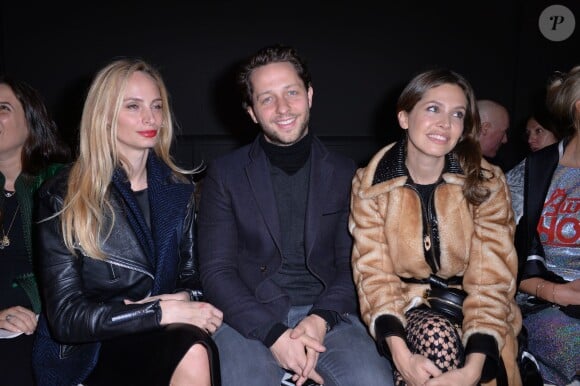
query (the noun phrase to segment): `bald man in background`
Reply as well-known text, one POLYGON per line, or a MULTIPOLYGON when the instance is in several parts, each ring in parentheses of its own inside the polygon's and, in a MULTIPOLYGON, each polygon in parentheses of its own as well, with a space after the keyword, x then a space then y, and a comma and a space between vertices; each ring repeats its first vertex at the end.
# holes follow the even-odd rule
POLYGON ((479 100, 477 103, 481 121, 481 131, 479 140, 483 156, 487 158, 488 160, 496 156, 501 145, 507 143, 507 132, 509 125, 509 114, 506 108, 497 102, 490 100, 479 100))

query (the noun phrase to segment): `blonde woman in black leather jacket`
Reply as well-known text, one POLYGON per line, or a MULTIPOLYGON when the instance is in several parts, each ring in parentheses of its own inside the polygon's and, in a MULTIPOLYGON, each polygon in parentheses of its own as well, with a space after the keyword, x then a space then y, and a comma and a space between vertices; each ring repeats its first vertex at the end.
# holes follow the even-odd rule
POLYGON ((209 335, 222 323, 222 312, 202 300, 194 248, 194 185, 184 175, 189 172, 176 167, 168 153, 173 132, 166 88, 158 72, 142 60, 113 61, 98 73, 88 93, 80 126, 80 154, 75 163, 49 182, 40 192, 38 239, 40 284, 45 310, 40 320, 38 337, 34 349, 35 376, 39 385, 75 385, 79 383, 90 386, 118 384, 175 385, 219 385, 219 373, 215 348, 209 335))

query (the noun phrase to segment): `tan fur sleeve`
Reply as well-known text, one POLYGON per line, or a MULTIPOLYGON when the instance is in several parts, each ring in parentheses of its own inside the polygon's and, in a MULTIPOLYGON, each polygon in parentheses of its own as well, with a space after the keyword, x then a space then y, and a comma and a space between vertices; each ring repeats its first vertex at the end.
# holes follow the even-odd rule
POLYGON ((359 169, 353 180, 351 203, 351 212, 349 222, 349 229, 354 238, 352 260, 354 280, 358 293, 363 321, 366 323, 372 336, 376 337, 374 327, 375 322, 378 316, 390 314, 399 318, 404 326, 403 311, 405 304, 401 295, 400 279, 394 272, 393 265, 384 234, 385 221, 384 216, 386 204, 386 195, 380 195, 369 197, 364 197, 362 185, 365 178, 369 179, 370 174, 365 175, 365 169, 359 169))
POLYGON ((516 288, 517 256, 513 243, 515 225, 509 189, 502 171, 498 168, 489 164, 485 167, 493 169, 494 176, 489 182, 488 187, 491 192, 489 199, 479 206, 473 208, 474 232, 471 244, 471 253, 463 282, 465 290, 470 294, 464 304, 463 342, 466 343, 470 336, 476 333, 485 333, 495 337, 501 350, 504 344, 506 335, 517 335, 521 327, 521 317, 514 299, 516 288))

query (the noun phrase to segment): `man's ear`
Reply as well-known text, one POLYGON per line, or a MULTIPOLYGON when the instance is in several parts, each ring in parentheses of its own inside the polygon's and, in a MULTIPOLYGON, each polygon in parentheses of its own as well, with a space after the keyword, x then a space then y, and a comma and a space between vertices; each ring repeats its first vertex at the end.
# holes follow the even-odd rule
POLYGON ((488 122, 481 122, 481 131, 480 135, 487 135, 488 129, 489 131, 490 123, 488 122))
POLYGON ((257 124, 258 122, 251 106, 248 106, 246 110, 247 112, 250 116, 253 122, 257 124))

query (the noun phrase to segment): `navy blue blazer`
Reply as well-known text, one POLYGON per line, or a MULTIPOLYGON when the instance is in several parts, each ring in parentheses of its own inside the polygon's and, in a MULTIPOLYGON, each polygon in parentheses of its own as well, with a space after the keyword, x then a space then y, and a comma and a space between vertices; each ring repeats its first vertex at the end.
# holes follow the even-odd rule
MULTIPOLYGON (((246 337, 263 341, 268 331, 274 324, 283 322, 290 308, 289 296, 270 279, 281 266, 281 230, 271 177, 269 160, 259 143, 259 136, 254 142, 210 162, 206 176, 203 181, 198 219, 198 238, 200 273, 206 299, 224 312, 224 321, 246 337)), ((312 141, 310 178, 304 231, 305 253, 308 267, 323 283, 324 289, 312 308, 334 311, 340 314, 357 313, 357 303, 351 268, 351 256, 352 240, 348 230, 351 184, 356 168, 353 160, 328 150, 315 136, 312 141)))

